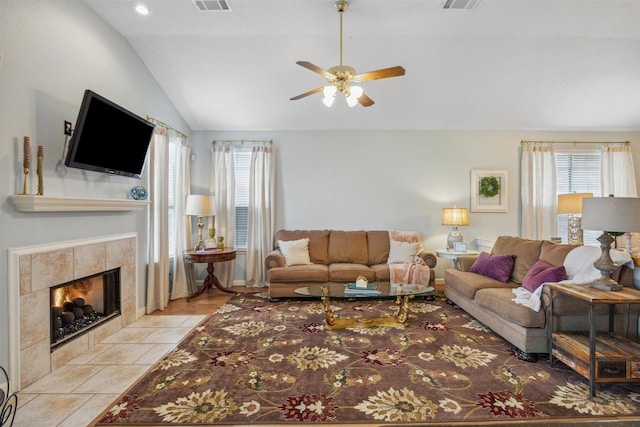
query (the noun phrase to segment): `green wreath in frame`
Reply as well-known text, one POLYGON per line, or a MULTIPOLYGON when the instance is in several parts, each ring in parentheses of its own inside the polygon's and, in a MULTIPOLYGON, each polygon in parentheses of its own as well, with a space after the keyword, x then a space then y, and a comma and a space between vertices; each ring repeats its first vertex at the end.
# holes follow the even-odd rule
POLYGON ((496 197, 500 192, 501 187, 499 179, 493 176, 488 176, 480 179, 479 188, 479 194, 484 197, 489 198, 496 197))

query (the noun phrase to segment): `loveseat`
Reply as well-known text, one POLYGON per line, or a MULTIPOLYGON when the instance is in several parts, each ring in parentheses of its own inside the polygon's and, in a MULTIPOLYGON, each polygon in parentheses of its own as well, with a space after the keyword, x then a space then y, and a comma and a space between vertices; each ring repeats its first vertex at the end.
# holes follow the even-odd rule
MULTIPOLYGON (((458 306, 508 341, 520 350, 519 356, 529 360, 535 360, 539 353, 549 353, 551 304, 549 287, 542 285, 538 292, 524 292, 532 296, 538 294, 539 310, 515 302, 518 291, 523 290, 523 281, 530 285, 533 275, 529 271, 542 265, 548 266, 547 271, 564 271, 564 277, 556 277, 546 282, 579 282, 579 277, 587 278, 594 271, 592 254, 600 252, 600 248, 558 244, 544 240, 532 240, 502 235, 495 242, 490 253, 479 254, 490 262, 484 265, 478 261, 479 256, 462 256, 458 258, 457 268, 445 270, 445 295, 449 301, 458 306), (513 268, 503 277, 494 278, 488 277, 505 267, 499 264, 489 264, 514 256, 513 268), (586 252, 592 258, 583 260, 577 257, 586 252)), ((566 295, 554 293, 553 310, 553 329, 571 331, 588 330, 588 303, 566 295)), ((615 305, 615 326, 616 332, 637 340, 638 306, 615 305)), ((622 284, 633 288, 633 262, 630 267, 626 264, 620 266, 611 276, 622 284)), ((608 330, 608 307, 604 304, 595 304, 597 330, 608 330)), ((587 280, 582 280, 586 287, 587 280)))
POLYGON ((295 289, 312 284, 345 283, 352 283, 361 275, 370 282, 381 283, 390 283, 392 273, 389 263, 402 264, 428 274, 422 275, 432 287, 435 283, 435 275, 428 272, 437 265, 436 254, 422 250, 421 237, 418 232, 381 231, 303 230, 278 230, 274 240, 274 250, 267 255, 265 262, 269 284, 269 298, 301 297, 295 293, 295 289))

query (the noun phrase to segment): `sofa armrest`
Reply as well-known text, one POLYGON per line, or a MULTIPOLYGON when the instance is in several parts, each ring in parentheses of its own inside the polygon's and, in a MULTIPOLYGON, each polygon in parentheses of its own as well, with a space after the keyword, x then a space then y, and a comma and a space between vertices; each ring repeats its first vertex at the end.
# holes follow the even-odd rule
POLYGON ((276 249, 267 254, 265 261, 265 266, 266 270, 276 267, 286 267, 285 259, 283 255, 279 249, 276 249))
POLYGON ((424 260, 427 266, 434 269, 437 263, 437 257, 435 253, 422 250, 422 251, 417 254, 418 256, 424 260))
POLYGON ((460 271, 465 271, 465 272, 469 271, 471 267, 476 260, 478 256, 479 255, 463 255, 458 257, 457 258, 457 269, 460 271))

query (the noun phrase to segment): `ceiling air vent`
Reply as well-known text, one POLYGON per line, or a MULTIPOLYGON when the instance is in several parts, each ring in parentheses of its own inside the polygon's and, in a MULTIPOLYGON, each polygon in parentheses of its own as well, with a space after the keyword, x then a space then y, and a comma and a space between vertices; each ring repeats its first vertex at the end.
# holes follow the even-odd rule
POLYGON ((193 2, 198 9, 205 12, 212 11, 231 11, 231 9, 228 0, 193 0, 193 2))
POLYGON ((445 0, 443 4, 443 9, 450 10, 448 9, 455 10, 469 10, 474 8, 478 4, 480 0, 445 0))

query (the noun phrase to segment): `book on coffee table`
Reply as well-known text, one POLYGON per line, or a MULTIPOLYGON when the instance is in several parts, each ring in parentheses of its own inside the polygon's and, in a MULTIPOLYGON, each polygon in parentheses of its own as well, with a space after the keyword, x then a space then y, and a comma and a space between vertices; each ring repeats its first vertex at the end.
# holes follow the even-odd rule
POLYGON ((346 295, 369 295, 376 296, 381 294, 380 289, 379 291, 379 286, 373 283, 368 283, 366 288, 357 287, 355 283, 351 283, 345 288, 344 293, 346 295))

